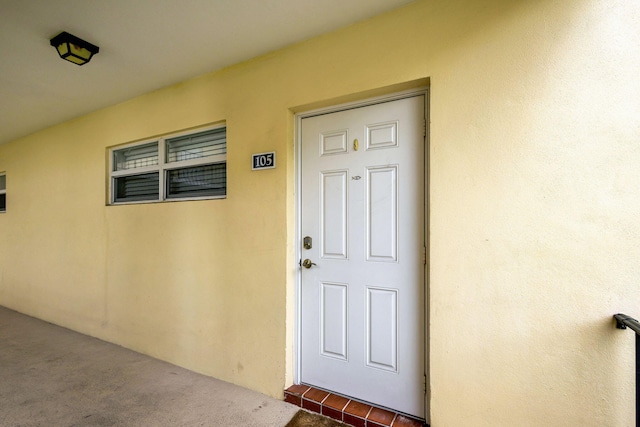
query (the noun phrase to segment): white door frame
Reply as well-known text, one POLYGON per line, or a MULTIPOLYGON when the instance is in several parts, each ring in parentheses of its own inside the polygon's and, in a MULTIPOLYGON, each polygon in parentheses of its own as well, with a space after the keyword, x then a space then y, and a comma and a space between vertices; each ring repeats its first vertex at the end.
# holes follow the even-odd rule
POLYGON ((425 294, 424 309, 425 323, 424 352, 425 356, 424 371, 427 375, 426 386, 425 418, 429 423, 429 402, 430 398, 429 381, 429 356, 428 347, 429 325, 427 321, 429 316, 428 306, 429 292, 429 242, 428 238, 429 222, 429 176, 430 172, 429 165, 429 91, 428 87, 424 87, 379 97, 307 111, 295 114, 294 130, 295 136, 294 148, 295 168, 295 240, 294 244, 295 250, 295 293, 294 352, 293 380, 295 384, 300 384, 301 354, 301 286, 302 280, 301 269, 298 263, 302 256, 301 245, 302 240, 301 223, 301 202, 302 176, 300 167, 302 159, 301 140, 302 119, 310 117, 392 101, 421 95, 425 96, 425 157, 424 196, 425 234, 424 238, 427 251, 425 267, 425 294))

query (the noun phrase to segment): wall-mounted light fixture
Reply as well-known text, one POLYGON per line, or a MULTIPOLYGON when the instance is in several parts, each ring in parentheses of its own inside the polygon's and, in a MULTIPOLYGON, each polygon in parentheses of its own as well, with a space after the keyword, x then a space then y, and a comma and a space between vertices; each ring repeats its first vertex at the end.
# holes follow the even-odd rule
POLYGON ((51 46, 54 46, 58 52, 61 58, 76 64, 79 65, 83 65, 90 61, 93 55, 99 52, 99 47, 85 41, 73 35, 66 32, 62 32, 50 40, 51 46))

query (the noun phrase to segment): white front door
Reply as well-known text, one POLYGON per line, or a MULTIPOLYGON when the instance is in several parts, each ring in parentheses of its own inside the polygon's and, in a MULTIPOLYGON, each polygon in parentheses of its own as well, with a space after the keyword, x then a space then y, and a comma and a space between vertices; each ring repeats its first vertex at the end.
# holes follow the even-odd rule
POLYGON ((425 414, 425 361, 424 357, 425 337, 425 234, 424 197, 425 95, 420 95, 383 103, 301 119, 301 233, 308 245, 301 244, 301 261, 308 260, 301 268, 301 382, 423 418, 425 414))

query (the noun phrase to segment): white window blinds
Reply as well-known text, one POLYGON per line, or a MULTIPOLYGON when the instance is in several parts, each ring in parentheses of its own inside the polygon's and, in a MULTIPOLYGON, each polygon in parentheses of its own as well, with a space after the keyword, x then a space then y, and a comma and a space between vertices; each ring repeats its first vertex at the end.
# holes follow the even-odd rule
POLYGON ((115 193, 114 202, 128 202, 152 200, 159 200, 159 172, 155 173, 125 176, 115 178, 115 193))
POLYGON ((136 146, 120 150, 114 151, 114 170, 116 171, 134 169, 138 168, 158 165, 159 160, 158 155, 158 141, 152 143, 136 146))
POLYGON ((167 162, 173 162, 225 155, 226 155, 226 129, 216 129, 206 132, 174 138, 167 139, 166 145, 167 155, 167 162))

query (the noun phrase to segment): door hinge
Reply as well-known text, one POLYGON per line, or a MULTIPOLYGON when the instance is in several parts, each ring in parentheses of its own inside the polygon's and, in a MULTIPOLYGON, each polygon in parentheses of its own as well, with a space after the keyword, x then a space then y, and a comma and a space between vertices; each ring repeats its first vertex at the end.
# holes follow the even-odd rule
POLYGON ((427 253, 426 246, 423 246, 423 265, 427 265, 427 253))
POLYGON ((425 118, 423 121, 423 137, 427 138, 426 137, 427 133, 427 122, 425 118))
POLYGON ((423 379, 423 387, 424 393, 426 396, 427 392, 427 378, 426 374, 424 374, 423 379))

